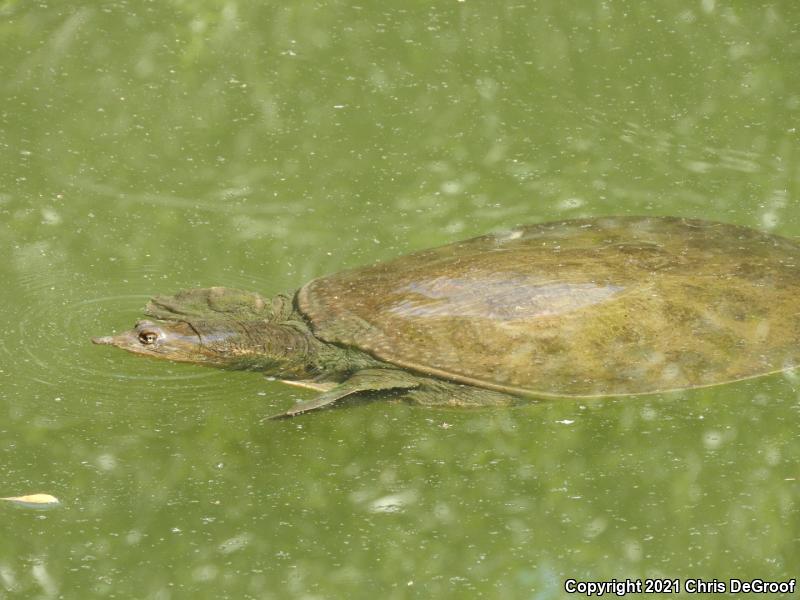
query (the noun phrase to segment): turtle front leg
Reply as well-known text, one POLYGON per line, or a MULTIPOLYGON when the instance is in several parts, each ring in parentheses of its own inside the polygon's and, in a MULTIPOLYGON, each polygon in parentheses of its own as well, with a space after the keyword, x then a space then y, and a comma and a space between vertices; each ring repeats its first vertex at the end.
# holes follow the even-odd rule
POLYGON ((299 403, 288 410, 267 418, 272 419, 278 419, 290 417, 330 405, 347 396, 358 393, 386 390, 412 390, 422 385, 425 380, 410 373, 394 369, 386 369, 375 368, 361 370, 354 373, 346 380, 329 390, 324 392, 312 400, 299 403))
POLYGON ((356 371, 349 378, 311 400, 299 403, 286 411, 269 417, 269 419, 278 419, 296 416, 303 413, 330 405, 349 395, 377 391, 405 390, 404 399, 421 405, 453 407, 474 407, 509 406, 519 402, 520 398, 508 394, 442 380, 418 376, 402 370, 392 369, 373 368, 356 371))

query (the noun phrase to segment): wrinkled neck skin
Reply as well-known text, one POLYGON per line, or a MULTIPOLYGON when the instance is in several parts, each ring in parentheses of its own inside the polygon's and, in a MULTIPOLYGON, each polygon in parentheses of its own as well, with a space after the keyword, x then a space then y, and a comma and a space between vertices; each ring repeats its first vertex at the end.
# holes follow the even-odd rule
POLYGON ((262 320, 244 320, 227 323, 225 328, 209 328, 205 334, 202 330, 207 327, 197 327, 204 353, 223 368, 239 370, 254 370, 283 379, 314 379, 324 375, 326 379, 338 379, 337 375, 343 375, 358 369, 382 364, 375 359, 359 351, 340 347, 321 341, 314 336, 305 318, 294 309, 288 320, 275 323, 262 320))

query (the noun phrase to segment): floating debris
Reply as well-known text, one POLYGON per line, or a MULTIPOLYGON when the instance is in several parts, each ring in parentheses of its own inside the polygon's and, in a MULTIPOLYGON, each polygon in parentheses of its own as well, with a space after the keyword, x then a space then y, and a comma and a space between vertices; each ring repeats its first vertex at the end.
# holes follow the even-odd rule
POLYGON ((40 508, 38 509, 51 508, 60 505, 60 501, 55 497, 48 494, 39 493, 35 494, 12 497, 2 497, 0 500, 7 501, 19 506, 30 508, 40 508))

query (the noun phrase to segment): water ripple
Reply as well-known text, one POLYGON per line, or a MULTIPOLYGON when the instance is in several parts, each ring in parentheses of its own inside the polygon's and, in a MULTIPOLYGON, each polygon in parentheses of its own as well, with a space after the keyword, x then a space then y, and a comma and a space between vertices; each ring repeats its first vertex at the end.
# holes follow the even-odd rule
POLYGON ((30 300, 27 304, 0 302, 11 326, 0 339, 0 370, 11 377, 14 386, 25 386, 25 381, 49 387, 56 398, 66 394, 78 394, 85 398, 128 398, 134 405, 165 401, 196 402, 230 397, 231 377, 239 380, 244 395, 253 395, 269 386, 263 378, 138 357, 115 349, 91 345, 90 337, 127 329, 142 315, 142 309, 151 295, 128 289, 141 286, 141 274, 126 273, 108 284, 89 283, 81 276, 53 272, 19 273, 15 284, 24 290, 19 296, 30 300), (110 292, 104 288, 112 285, 118 289, 110 292))

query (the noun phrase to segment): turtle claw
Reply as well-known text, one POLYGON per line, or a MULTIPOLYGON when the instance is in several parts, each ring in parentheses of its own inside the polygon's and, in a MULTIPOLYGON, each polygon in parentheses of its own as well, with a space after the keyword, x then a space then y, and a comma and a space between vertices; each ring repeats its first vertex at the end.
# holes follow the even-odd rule
POLYGON ((309 411, 317 409, 332 404, 342 396, 337 396, 331 397, 325 394, 323 394, 315 399, 308 401, 298 403, 286 411, 267 417, 267 420, 277 420, 294 417, 309 411))
POLYGON ((275 414, 264 418, 263 421, 274 420, 279 420, 288 419, 293 417, 296 415, 289 413, 287 410, 286 412, 275 414))

